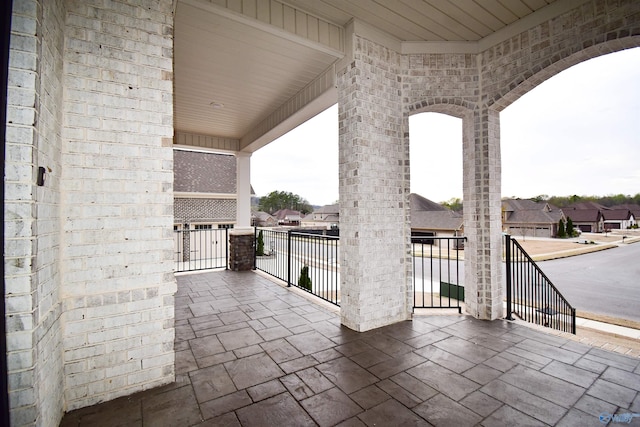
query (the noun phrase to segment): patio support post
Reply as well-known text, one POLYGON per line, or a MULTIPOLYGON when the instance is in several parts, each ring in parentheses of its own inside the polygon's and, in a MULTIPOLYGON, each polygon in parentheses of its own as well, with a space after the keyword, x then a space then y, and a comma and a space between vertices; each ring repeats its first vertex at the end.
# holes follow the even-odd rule
POLYGON ((238 152, 236 155, 237 166, 236 170, 237 176, 237 193, 236 228, 244 228, 251 227, 251 194, 250 167, 251 153, 238 152))
POLYGON ((400 54, 351 33, 350 40, 353 49, 352 60, 337 72, 337 84, 339 99, 339 129, 340 255, 341 274, 340 278, 341 324, 357 331, 364 331, 409 319, 411 312, 408 295, 411 286, 410 275, 410 232, 408 218, 408 148, 403 135, 409 121, 402 113, 401 86, 398 76, 400 54))
POLYGON ((494 320, 503 317, 502 275, 501 260, 502 246, 501 237, 501 174, 499 132, 499 112, 481 104, 473 113, 473 119, 465 123, 465 129, 463 163, 463 194, 465 233, 468 239, 465 245, 465 300, 467 313, 479 319, 494 320), (473 137, 468 137, 472 131, 473 137))

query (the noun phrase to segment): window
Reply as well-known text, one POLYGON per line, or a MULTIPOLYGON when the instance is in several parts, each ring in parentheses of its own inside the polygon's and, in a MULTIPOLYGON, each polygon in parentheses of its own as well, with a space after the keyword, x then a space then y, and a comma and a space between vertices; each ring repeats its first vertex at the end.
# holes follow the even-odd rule
POLYGON ((234 224, 218 224, 218 228, 221 229, 230 229, 234 228, 234 224))
POLYGON ((212 225, 210 224, 195 224, 194 227, 195 230, 208 230, 212 229, 212 225))

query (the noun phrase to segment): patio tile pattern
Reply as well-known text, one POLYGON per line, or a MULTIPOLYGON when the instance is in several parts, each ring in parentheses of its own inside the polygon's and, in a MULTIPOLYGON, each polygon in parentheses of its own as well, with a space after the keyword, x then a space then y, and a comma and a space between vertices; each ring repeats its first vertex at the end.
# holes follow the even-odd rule
MULTIPOLYGON (((640 359, 594 348, 563 337, 504 321, 481 321, 460 314, 417 317, 413 320, 358 334, 342 326, 337 312, 257 274, 224 271, 179 276, 176 300, 176 383, 67 413, 60 426, 391 426, 603 425, 598 418, 602 413, 615 414, 640 413, 640 359)), ((640 425, 640 417, 630 423, 640 425)))

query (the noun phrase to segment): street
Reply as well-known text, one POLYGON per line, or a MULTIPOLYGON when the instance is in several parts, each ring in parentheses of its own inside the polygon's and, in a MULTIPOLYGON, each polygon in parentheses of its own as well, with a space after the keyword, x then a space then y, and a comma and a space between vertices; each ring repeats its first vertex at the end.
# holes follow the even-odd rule
POLYGON ((542 270, 564 296, 577 310, 640 322, 640 243, 622 245, 618 247, 598 252, 554 260, 539 262, 538 264, 542 270))

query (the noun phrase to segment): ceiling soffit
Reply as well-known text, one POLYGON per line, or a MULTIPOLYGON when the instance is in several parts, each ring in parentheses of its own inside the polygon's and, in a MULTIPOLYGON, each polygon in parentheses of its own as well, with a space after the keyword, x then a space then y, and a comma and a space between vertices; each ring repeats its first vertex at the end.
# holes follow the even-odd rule
POLYGON ((507 1, 467 0, 177 0, 175 24, 175 132, 214 136, 220 139, 239 141, 239 148, 254 151, 327 107, 331 102, 324 91, 332 85, 327 77, 341 58, 348 59, 346 38, 354 32, 402 53, 478 53, 538 24, 579 6, 589 0, 511 0, 507 1), (308 110, 297 118, 296 111, 308 110), (318 99, 323 99, 319 106, 314 106, 318 99))

